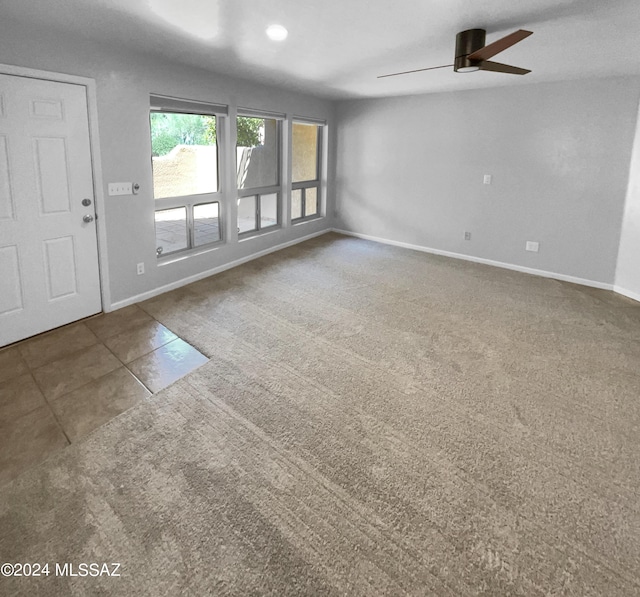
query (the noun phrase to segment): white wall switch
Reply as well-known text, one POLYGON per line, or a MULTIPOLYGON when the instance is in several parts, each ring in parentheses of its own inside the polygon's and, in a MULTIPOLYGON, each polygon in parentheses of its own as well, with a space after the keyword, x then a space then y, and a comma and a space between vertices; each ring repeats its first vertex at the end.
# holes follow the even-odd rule
POLYGON ((492 175, 488 174, 485 174, 483 178, 483 184, 487 185, 491 184, 492 180, 492 175))
POLYGON ((464 234, 464 240, 467 241, 471 240, 471 232, 466 231, 464 234))
POLYGON ((117 182, 113 183, 108 183, 108 192, 109 196, 124 195, 129 195, 133 194, 131 182, 117 182))
POLYGON ((145 272, 145 267, 144 262, 137 264, 137 275, 143 275, 145 272))
POLYGON ((534 241, 526 241, 526 245, 525 247, 526 251, 537 252, 539 251, 539 243, 534 241))

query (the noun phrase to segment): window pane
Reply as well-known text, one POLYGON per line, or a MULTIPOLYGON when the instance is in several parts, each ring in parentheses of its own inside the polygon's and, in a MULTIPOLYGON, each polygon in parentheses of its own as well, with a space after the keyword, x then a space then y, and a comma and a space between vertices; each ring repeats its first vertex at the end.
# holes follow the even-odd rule
POLYGON ((256 196, 249 196, 238 199, 238 232, 240 233, 255 230, 257 229, 256 224, 256 196))
POLYGON ((186 207, 155 211, 156 241, 156 247, 158 256, 188 248, 186 217, 186 207))
POLYGON ((308 216, 313 215, 318 213, 317 187, 310 188, 305 188, 305 217, 308 216))
POLYGON ((150 116, 151 131, 154 198, 173 197, 214 192, 218 192, 218 178, 216 132, 216 117, 207 115, 152 112, 150 116))
POLYGON ((314 180, 318 179, 317 165, 318 159, 317 153, 318 147, 318 135, 319 127, 315 125, 297 123, 293 123, 292 134, 292 181, 296 182, 314 180))
POLYGON ((274 194, 262 195, 260 197, 260 210, 261 220, 260 224, 261 228, 277 225, 278 221, 277 215, 278 199, 277 194, 273 193, 274 194))
POLYGON ((237 178, 238 188, 244 189, 278 185, 279 128, 277 120, 238 116, 237 121, 237 178))
POLYGON ((193 208, 194 228, 194 246, 202 245, 215 242, 220 240, 219 215, 219 202, 213 202, 211 203, 195 205, 193 208))
POLYGON ((296 219, 302 217, 302 189, 293 189, 292 192, 291 217, 291 219, 296 219))

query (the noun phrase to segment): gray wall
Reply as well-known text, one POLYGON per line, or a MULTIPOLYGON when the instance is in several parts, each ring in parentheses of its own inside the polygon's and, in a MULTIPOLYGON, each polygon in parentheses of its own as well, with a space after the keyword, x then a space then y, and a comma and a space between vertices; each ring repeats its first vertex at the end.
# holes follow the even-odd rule
POLYGON ((621 235, 615 283, 616 289, 640 301, 640 112, 639 114, 629 175, 629 182, 621 235))
MULTIPOLYGON (((155 252, 154 211, 148 114, 150 93, 226 104, 302 116, 326 119, 332 132, 334 106, 331 102, 298 94, 285 89, 277 89, 170 63, 160 57, 135 54, 97 45, 90 40, 67 38, 50 31, 33 29, 5 19, 0 25, 0 63, 90 77, 96 80, 103 182, 132 181, 141 183, 142 189, 138 196, 108 197, 104 188, 108 245, 109 282, 112 302, 118 302, 294 239, 328 228, 329 218, 287 228, 253 239, 236 242, 233 221, 235 217, 235 201, 230 196, 225 204, 229 233, 228 243, 217 250, 158 267, 155 252), (146 262, 146 275, 136 275, 137 262, 146 262)), ((327 214, 333 211, 332 177, 329 171, 327 214)))
POLYGON ((399 241, 613 285, 640 88, 640 79, 611 78, 383 99, 339 102, 337 112, 336 227, 395 241, 399 241), (540 253, 524 252, 526 240, 540 241, 540 253), (492 174, 492 185, 483 185, 483 174, 492 174), (472 232, 472 241, 464 241, 464 231, 472 232))
POLYGON ((165 62, 161 57, 135 54, 96 45, 90 40, 63 38, 52 31, 31 29, 4 19, 0 25, 0 62, 90 77, 97 81, 103 181, 139 181, 143 191, 136 197, 106 197, 105 202, 111 296, 115 303, 334 225, 338 227, 388 239, 613 284, 619 248, 617 284, 637 293, 640 286, 638 268, 640 213, 640 149, 635 157, 622 235, 623 212, 640 87, 640 79, 599 79, 385 99, 344 101, 335 105, 328 101, 165 62), (235 200, 228 201, 226 215, 231 241, 215 251, 156 267, 148 115, 150 92, 325 119, 329 122, 330 154, 326 218, 237 243, 234 237, 235 200), (541 242, 539 254, 524 252, 525 240, 541 242), (145 261, 147 274, 136 276, 136 262, 145 261), (493 175, 493 185, 482 185, 484 173, 493 175), (472 241, 463 241, 464 230, 472 233, 472 241))

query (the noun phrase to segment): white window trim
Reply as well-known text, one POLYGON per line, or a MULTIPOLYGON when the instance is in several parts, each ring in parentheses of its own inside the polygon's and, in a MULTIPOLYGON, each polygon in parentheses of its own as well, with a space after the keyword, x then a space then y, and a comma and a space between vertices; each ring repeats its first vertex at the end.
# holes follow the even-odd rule
MULTIPOLYGON (((282 169, 283 160, 284 128, 285 115, 278 113, 239 107, 237 111, 236 120, 240 117, 270 119, 277 120, 277 128, 278 146, 276 171, 278 179, 276 185, 240 189, 236 184, 237 199, 239 200, 245 197, 256 196, 256 205, 255 220, 256 228, 242 232, 238 231, 238 239, 243 240, 270 233, 282 228, 283 214, 283 174, 282 169), (277 224, 261 228, 260 201, 260 195, 277 194, 277 224)), ((235 157, 237 161, 237 138, 236 138, 235 157)), ((237 178, 237 162, 234 169, 237 178)), ((236 228, 238 223, 236 215, 236 228)))
POLYGON ((229 111, 228 106, 195 100, 191 100, 155 94, 151 94, 150 99, 150 111, 155 112, 185 113, 221 116, 227 116, 229 111))
MULTIPOLYGON (((297 116, 293 116, 291 120, 291 131, 296 123, 307 125, 314 125, 318 127, 316 157, 317 161, 316 168, 317 179, 294 182, 291 179, 291 188, 289 212, 291 224, 294 225, 324 217, 323 212, 323 207, 325 204, 325 173, 326 161, 325 157, 326 131, 326 121, 310 118, 297 116), (310 215, 304 215, 306 206, 304 189, 317 187, 317 212, 310 215), (292 207, 293 191, 302 189, 301 198, 303 216, 296 218, 292 217, 292 207)), ((291 150, 293 155, 293 134, 291 134, 292 139, 291 150)), ((290 174, 290 178, 292 178, 293 170, 291 165, 290 174)))
MULTIPOLYGON (((154 199, 154 212, 175 208, 186 207, 187 248, 157 255, 158 263, 166 263, 175 260, 180 257, 200 253, 217 248, 226 242, 225 226, 224 179, 226 153, 226 129, 224 125, 228 112, 228 107, 223 105, 151 94, 149 114, 156 113, 180 113, 210 115, 216 117, 216 132, 218 183, 218 190, 214 192, 181 196, 154 199), (219 240, 201 245, 195 245, 195 231, 193 223, 193 207, 197 205, 218 202, 218 212, 219 240)), ((153 168, 150 188, 153 189, 153 168)))

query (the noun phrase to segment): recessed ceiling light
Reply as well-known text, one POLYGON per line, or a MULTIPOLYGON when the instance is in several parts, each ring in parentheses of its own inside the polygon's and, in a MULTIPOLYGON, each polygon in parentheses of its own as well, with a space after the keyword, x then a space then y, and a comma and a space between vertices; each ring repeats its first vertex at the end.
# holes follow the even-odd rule
POLYGON ((269 38, 274 41, 282 41, 286 39, 288 35, 288 32, 286 28, 280 25, 271 25, 266 29, 266 33, 269 38))

